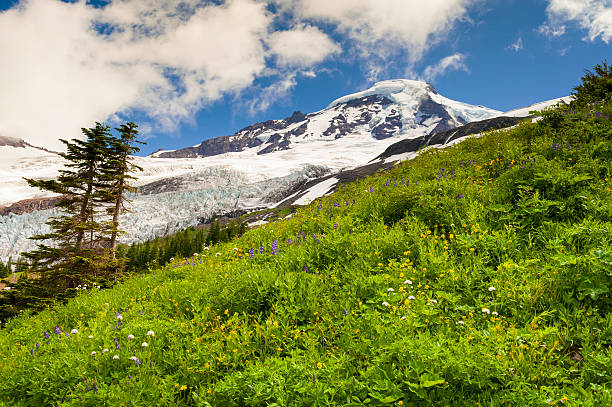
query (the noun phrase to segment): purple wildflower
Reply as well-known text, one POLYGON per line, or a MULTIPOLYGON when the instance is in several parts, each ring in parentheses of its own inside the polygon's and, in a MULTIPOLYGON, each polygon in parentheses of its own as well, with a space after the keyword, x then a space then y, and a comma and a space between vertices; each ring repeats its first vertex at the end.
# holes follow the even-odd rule
POLYGON ((338 223, 334 223, 333 226, 334 229, 337 229, 338 227, 338 223))
POLYGON ((44 334, 45 338, 49 338, 50 336, 49 332, 48 331, 44 331, 44 334))
POLYGON ((249 252, 249 256, 251 260, 252 259, 254 258, 254 248, 251 248, 249 252))
POLYGON ((306 265, 304 265, 303 270, 304 272, 308 272, 308 269, 306 265))
POLYGON ((345 317, 348 315, 348 311, 344 308, 343 309, 343 313, 345 317))
POLYGON ((278 244, 277 240, 273 240, 271 247, 271 253, 276 256, 278 248, 278 244))
POLYGON ((260 254, 263 254, 265 251, 265 249, 263 245, 260 247, 260 254))
POLYGON ((55 326, 54 331, 56 335, 60 335, 61 333, 61 331, 59 327, 57 326, 55 326))
POLYGON ((459 199, 464 199, 464 197, 460 192, 457 197, 459 199))

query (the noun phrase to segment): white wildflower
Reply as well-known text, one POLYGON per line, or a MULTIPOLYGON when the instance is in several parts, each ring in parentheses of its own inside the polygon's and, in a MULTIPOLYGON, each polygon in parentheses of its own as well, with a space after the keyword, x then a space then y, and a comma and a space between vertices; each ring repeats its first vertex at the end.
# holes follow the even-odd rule
POLYGON ((148 343, 147 342, 143 342, 141 346, 144 347, 148 347, 148 343))
POLYGON ((495 316, 499 315, 498 314, 497 312, 493 311, 491 314, 495 316))
POLYGON ((415 300, 415 297, 413 296, 408 296, 407 299, 410 300, 415 300))
POLYGON ((119 355, 114 355, 113 358, 114 360, 118 360, 119 359, 119 355))
POLYGON ((492 286, 487 289, 491 292, 492 292, 496 290, 494 286, 493 288, 492 286))
POLYGON ((490 310, 486 308, 483 308, 482 311, 482 313, 490 314, 490 310))
POLYGON ((464 321, 461 320, 457 322, 457 324, 464 325, 464 321))
POLYGON ((72 329, 71 332, 71 334, 77 334, 79 333, 77 329, 72 329))
POLYGON ((92 351, 91 354, 91 355, 95 355, 94 356, 98 353, 96 351, 92 351))
POLYGON ((109 352, 109 349, 106 349, 106 348, 101 352, 105 353, 109 352))
POLYGON ((130 334, 129 334, 127 338, 129 340, 131 340, 135 338, 134 335, 130 334))
POLYGON ((403 282, 405 283, 404 284, 408 285, 412 285, 412 281, 411 280, 407 280, 403 282))
POLYGON ((151 331, 148 331, 146 335, 149 336, 155 336, 155 335, 154 331, 150 330, 151 331))
POLYGON ((383 304, 382 305, 386 307, 390 306, 391 305, 387 302, 385 301, 381 303, 383 304))
POLYGON ((390 292, 394 292, 394 289, 392 288, 388 288, 387 291, 390 292))

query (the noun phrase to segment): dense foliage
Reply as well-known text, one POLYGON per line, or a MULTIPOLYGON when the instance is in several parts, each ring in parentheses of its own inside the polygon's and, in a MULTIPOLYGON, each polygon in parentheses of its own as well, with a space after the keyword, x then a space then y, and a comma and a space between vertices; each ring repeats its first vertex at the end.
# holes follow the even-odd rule
POLYGON ((539 123, 526 122, 513 129, 490 133, 443 150, 431 150, 382 174, 347 185, 297 212, 294 216, 248 231, 239 238, 137 276, 110 289, 89 288, 67 303, 33 316, 23 315, 10 321, 0 332, 0 405, 19 406, 177 405, 181 406, 348 405, 552 405, 599 406, 612 404, 612 304, 609 293, 612 286, 612 104, 608 102, 587 109, 547 113, 539 123))
POLYGON ((127 267, 128 271, 139 271, 146 270, 152 267, 161 266, 165 265, 170 262, 176 257, 187 257, 199 252, 205 247, 223 242, 227 242, 244 233, 247 229, 246 223, 239 221, 230 222, 222 226, 219 220, 214 220, 208 228, 201 227, 197 228, 192 227, 169 236, 160 237, 143 243, 136 243, 129 246, 129 248, 119 246, 122 253, 126 250, 125 255, 127 259, 127 267))
POLYGON ((591 72, 591 70, 587 70, 581 80, 581 84, 576 87, 573 94, 576 99, 572 102, 572 106, 585 106, 592 103, 598 103, 607 100, 609 101, 612 96, 612 66, 609 66, 605 60, 604 62, 595 66, 591 72))

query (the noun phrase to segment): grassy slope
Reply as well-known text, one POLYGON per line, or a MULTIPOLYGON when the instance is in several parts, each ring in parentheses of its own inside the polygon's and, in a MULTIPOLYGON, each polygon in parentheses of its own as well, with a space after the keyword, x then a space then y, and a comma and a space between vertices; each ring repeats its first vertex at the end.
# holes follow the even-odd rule
POLYGON ((127 406, 172 405, 222 406, 227 405, 612 405, 612 321, 610 296, 612 255, 611 122, 605 119, 573 120, 564 117, 558 128, 524 123, 514 130, 491 133, 441 151, 430 151, 383 174, 351 184, 299 211, 296 216, 253 230, 234 242, 212 248, 204 254, 132 279, 107 291, 85 292, 65 305, 33 316, 25 315, 10 322, 0 333, 0 405, 123 405, 127 406), (271 255, 273 240, 277 240, 278 252, 271 255))

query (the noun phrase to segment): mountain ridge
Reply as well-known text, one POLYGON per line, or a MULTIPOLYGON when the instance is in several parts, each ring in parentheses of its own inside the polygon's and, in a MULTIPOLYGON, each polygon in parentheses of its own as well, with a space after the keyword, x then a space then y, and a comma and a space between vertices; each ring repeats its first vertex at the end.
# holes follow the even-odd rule
POLYGON ((231 135, 205 140, 195 146, 169 151, 158 151, 148 156, 155 158, 197 158, 255 149, 258 155, 265 155, 276 151, 289 150, 303 142, 332 142, 351 134, 362 134, 365 140, 377 141, 395 137, 416 137, 448 130, 475 120, 481 120, 496 116, 503 113, 486 107, 471 105, 446 98, 438 94, 433 86, 425 82, 402 79, 395 79, 377 83, 369 89, 341 97, 333 101, 325 108, 319 111, 305 114, 297 110, 289 117, 278 120, 269 120, 248 126, 231 135))

